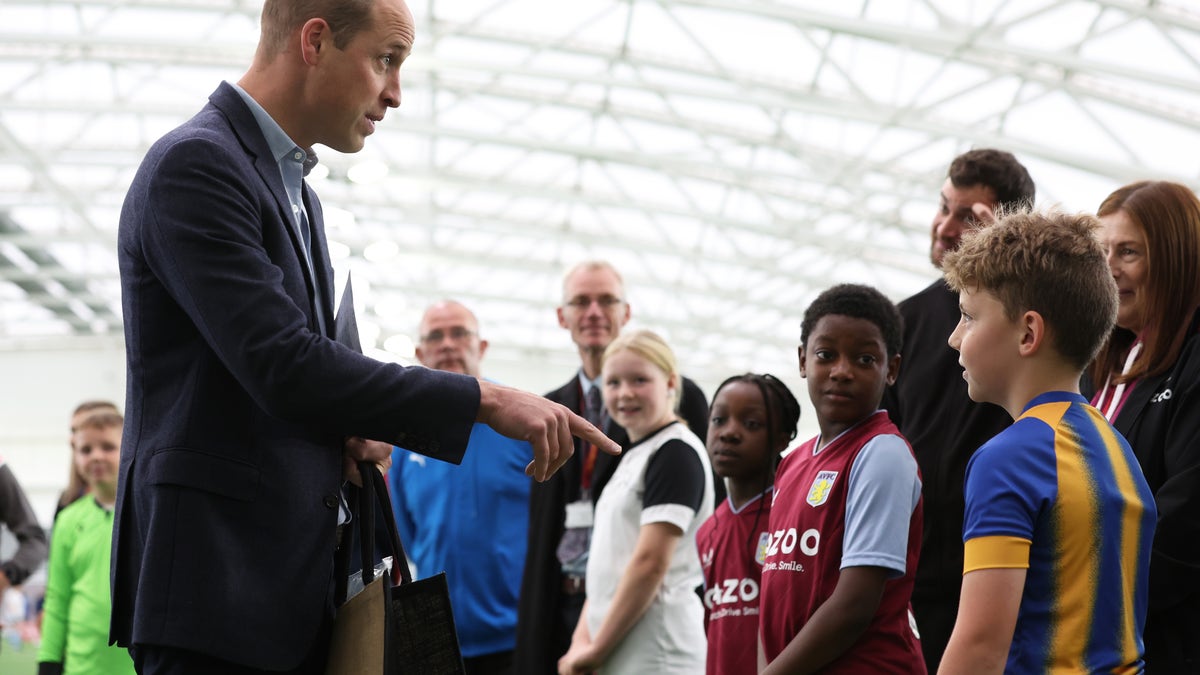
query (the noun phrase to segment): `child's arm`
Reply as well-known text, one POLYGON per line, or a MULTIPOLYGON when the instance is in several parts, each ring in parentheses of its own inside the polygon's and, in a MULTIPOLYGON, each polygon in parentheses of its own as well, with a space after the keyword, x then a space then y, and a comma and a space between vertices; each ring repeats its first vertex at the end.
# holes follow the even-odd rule
POLYGON ((817 610, 801 630, 788 644, 775 660, 763 671, 764 675, 799 674, 814 672, 847 651, 865 632, 878 609, 887 580, 895 573, 891 570, 879 567, 849 567, 841 570, 834 592, 817 610))
MULTIPOLYGON (((588 602, 585 598, 576 627, 573 633, 570 645, 566 654, 561 657, 558 662, 558 673, 565 675, 570 675, 576 672, 589 672, 585 670, 578 670, 577 665, 580 655, 590 648, 591 642, 590 634, 587 625, 588 602)), ((585 666, 579 664, 579 669, 585 666)))
POLYGON ((0 520, 16 538, 18 543, 17 549, 10 558, 0 563, 0 596, 9 586, 20 584, 46 557, 47 545, 45 533, 39 524, 25 493, 8 466, 0 458, 0 520))
POLYGON ((78 509, 68 512, 67 517, 60 517, 54 528, 48 565, 48 574, 43 607, 42 638, 37 654, 40 674, 56 672, 54 666, 60 671, 65 658, 68 615, 72 589, 75 582, 73 571, 69 563, 76 535, 75 530, 78 526, 78 509))
POLYGON ((964 575, 959 609, 956 622, 938 671, 938 675, 1003 673, 1006 664, 1014 632, 1027 572, 1024 568, 997 568, 971 571, 964 575))
POLYGON ((654 600, 667 571, 675 548, 683 533, 676 525, 664 522, 654 522, 641 526, 634 553, 619 582, 611 605, 587 648, 576 651, 578 655, 568 671, 560 664, 560 673, 588 673, 600 666, 646 612, 654 600))
POLYGON ((1042 422, 1022 419, 978 450, 968 463, 964 487, 964 571, 957 619, 939 669, 939 673, 1003 673, 1010 652, 1030 563, 1030 556, 1040 505, 1054 499, 1051 495, 1056 488, 1046 477, 1054 474, 1046 467, 1054 467, 1053 432, 1042 422))

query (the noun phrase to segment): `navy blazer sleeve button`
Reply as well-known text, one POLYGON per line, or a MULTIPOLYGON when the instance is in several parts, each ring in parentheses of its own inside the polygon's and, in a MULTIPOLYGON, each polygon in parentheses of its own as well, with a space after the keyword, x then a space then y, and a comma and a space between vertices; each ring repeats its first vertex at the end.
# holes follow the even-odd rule
POLYGON ((323 503, 326 507, 330 509, 338 508, 338 501, 337 497, 331 495, 324 497, 323 503))

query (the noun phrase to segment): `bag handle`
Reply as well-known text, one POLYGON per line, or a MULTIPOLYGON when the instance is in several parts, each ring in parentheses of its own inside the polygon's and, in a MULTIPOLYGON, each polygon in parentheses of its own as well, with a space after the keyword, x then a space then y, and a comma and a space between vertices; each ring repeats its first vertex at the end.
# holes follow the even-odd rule
POLYGON ((392 581, 396 584, 407 584, 413 582, 408 564, 407 555, 399 536, 385 480, 374 464, 369 462, 359 462, 358 469, 363 481, 363 488, 359 491, 360 511, 366 514, 359 522, 360 553, 363 561, 363 579, 364 585, 373 580, 374 574, 374 566, 366 562, 372 560, 375 547, 375 512, 372 502, 378 504, 384 515, 384 522, 393 559, 392 572, 392 581))
POLYGON ((364 483, 357 493, 358 507, 356 515, 352 513, 352 517, 356 516, 357 523, 356 528, 360 550, 361 575, 364 588, 374 580, 374 571, 373 556, 375 548, 375 524, 374 491, 372 482, 366 479, 367 475, 360 463, 359 470, 364 483))
MULTIPOLYGON (((375 547, 375 513, 374 504, 378 504, 385 515, 384 520, 393 559, 392 584, 407 584, 413 581, 408 565, 406 554, 398 534, 384 478, 373 463, 364 462, 359 464, 360 475, 365 478, 363 487, 350 485, 348 504, 351 519, 350 526, 354 528, 359 539, 360 559, 363 563, 362 576, 364 586, 374 580, 373 556, 375 547)), ((350 571, 351 546, 342 545, 335 556, 335 585, 334 598, 338 606, 345 602, 347 594, 347 582, 350 571)))

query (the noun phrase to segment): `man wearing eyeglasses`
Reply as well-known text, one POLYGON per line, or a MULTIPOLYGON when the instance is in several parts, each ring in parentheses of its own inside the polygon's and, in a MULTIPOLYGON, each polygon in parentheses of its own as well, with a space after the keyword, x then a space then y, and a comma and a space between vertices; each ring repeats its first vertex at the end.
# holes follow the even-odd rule
MULTIPOLYGON (((393 452, 389 480, 396 523, 420 578, 446 571, 451 601, 467 673, 473 675, 503 675, 511 673, 521 575, 525 560, 530 483, 522 471, 532 450, 529 443, 504 437, 482 422, 474 424, 461 466, 433 460, 398 447, 393 452)), ((416 358, 426 367, 481 378, 481 362, 489 344, 481 338, 477 317, 463 304, 448 299, 429 306, 420 322, 416 358)))
MULTIPOLYGON (((514 671, 524 674, 557 673, 557 661, 567 651, 585 599, 584 582, 594 505, 618 463, 585 443, 576 443, 576 453, 550 481, 532 486, 530 498, 529 541, 521 593, 514 671)), ((612 265, 604 261, 587 261, 574 266, 563 278, 563 303, 556 309, 559 326, 568 330, 580 356, 581 368, 566 384, 545 396, 582 415, 624 447, 629 443, 626 431, 607 417, 601 402, 600 370, 604 351, 631 318, 622 277, 612 265)), ((707 434, 708 404, 697 384, 684 377, 679 412, 692 431, 702 438, 707 434)))

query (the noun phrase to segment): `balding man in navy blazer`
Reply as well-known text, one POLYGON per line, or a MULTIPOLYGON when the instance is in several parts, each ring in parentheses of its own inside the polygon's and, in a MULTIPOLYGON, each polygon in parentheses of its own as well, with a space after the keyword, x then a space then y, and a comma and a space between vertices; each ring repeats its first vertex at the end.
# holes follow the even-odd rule
POLYGON ((619 449, 586 421, 546 399, 464 376, 376 362, 335 341, 332 276, 318 198, 303 181, 316 142, 343 152, 357 152, 387 110, 400 104, 399 68, 412 44, 415 24, 403 0, 265 0, 260 44, 251 68, 236 86, 223 82, 200 113, 151 147, 132 183, 120 217, 119 250, 128 363, 127 403, 113 552, 113 639, 131 649, 140 673, 322 673, 330 623, 333 558, 344 477, 357 481, 354 459, 386 466, 393 443, 444 461, 459 462, 475 421, 534 444, 535 457, 526 471, 543 481, 571 456, 573 432, 615 451, 619 449))

